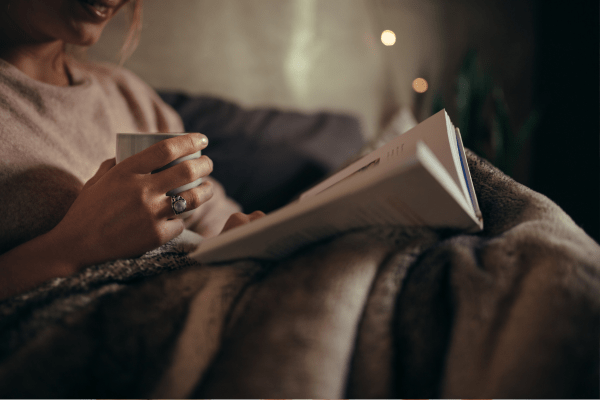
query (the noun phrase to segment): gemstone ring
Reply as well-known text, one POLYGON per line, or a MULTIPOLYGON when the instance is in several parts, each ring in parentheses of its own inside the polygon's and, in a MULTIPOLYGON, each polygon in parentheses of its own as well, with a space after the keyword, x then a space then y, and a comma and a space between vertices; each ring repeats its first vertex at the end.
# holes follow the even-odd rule
POLYGON ((178 215, 184 212, 186 209, 187 204, 185 199, 183 197, 176 195, 178 196, 171 196, 171 206, 175 215, 178 215))

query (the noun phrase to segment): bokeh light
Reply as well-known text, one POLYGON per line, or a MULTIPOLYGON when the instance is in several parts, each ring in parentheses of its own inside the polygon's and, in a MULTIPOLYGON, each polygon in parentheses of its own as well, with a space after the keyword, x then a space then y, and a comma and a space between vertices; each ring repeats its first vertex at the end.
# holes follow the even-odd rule
POLYGON ((386 30, 382 32, 381 36, 381 40, 383 44, 387 46, 391 46, 395 44, 396 40, 396 36, 394 32, 390 30, 386 30))
POLYGON ((426 80, 422 78, 417 78, 413 81, 412 86, 415 91, 419 93, 424 93, 428 88, 428 84, 426 80))

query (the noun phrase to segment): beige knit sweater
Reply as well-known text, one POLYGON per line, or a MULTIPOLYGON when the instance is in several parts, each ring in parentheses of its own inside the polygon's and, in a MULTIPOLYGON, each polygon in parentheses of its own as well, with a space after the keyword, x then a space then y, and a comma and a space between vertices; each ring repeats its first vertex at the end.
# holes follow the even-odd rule
MULTIPOLYGON (((0 254, 53 228, 63 217, 86 181, 94 175, 103 160, 115 157, 115 140, 117 132, 183 132, 183 125, 175 111, 165 104, 153 90, 132 73, 122 68, 106 64, 91 64, 70 60, 69 67, 75 84, 68 87, 54 86, 31 79, 12 65, 0 58, 0 254)), ((229 214, 239 210, 238 206, 226 197, 220 185, 216 185, 215 197, 194 215, 201 220, 196 227, 199 233, 212 234, 219 232, 229 214)))

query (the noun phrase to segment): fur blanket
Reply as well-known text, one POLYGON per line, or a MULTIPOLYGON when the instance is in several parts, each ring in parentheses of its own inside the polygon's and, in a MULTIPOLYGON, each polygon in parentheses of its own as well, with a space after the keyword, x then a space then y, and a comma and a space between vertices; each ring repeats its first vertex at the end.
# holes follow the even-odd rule
POLYGON ((486 162, 469 153, 469 163, 485 223, 485 231, 475 234, 404 227, 375 227, 363 231, 351 232, 308 246, 287 259, 274 262, 243 261, 232 264, 200 265, 185 256, 188 250, 182 237, 140 258, 92 266, 71 277, 53 280, 30 292, 0 303, 0 397, 125 398, 241 397, 250 398, 389 398, 412 397, 445 398, 540 398, 599 398, 600 276, 600 247, 553 202, 508 178, 486 162))

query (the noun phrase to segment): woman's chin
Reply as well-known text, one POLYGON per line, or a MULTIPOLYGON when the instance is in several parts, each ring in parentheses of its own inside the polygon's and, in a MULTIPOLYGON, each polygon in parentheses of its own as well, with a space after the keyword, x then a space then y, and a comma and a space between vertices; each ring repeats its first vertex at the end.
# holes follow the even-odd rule
POLYGON ((119 10, 124 2, 117 0, 71 0, 70 19, 71 30, 73 34, 73 39, 69 43, 82 46, 90 46, 98 41, 105 26, 119 10))
POLYGON ((87 47, 92 45, 96 43, 100 38, 104 27, 104 24, 100 26, 96 24, 78 22, 78 23, 73 22, 71 28, 71 33, 68 38, 65 38, 65 42, 70 44, 87 47))

